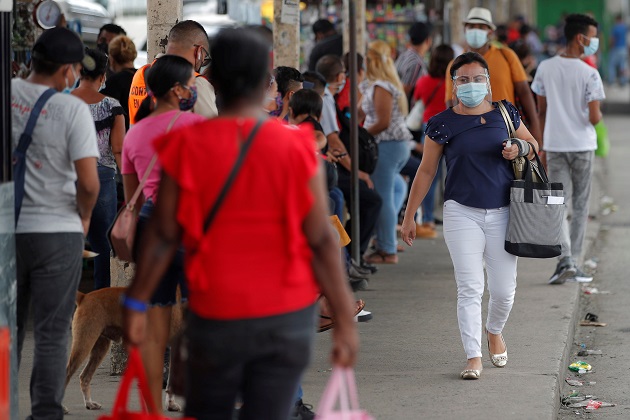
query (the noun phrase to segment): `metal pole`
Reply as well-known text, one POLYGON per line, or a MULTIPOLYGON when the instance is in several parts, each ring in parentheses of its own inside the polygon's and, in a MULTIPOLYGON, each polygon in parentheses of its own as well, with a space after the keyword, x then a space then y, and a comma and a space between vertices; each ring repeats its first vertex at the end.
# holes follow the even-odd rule
POLYGON ((11 55, 11 12, 3 11, 0 14, 0 91, 2 93, 0 107, 0 126, 2 142, 2 147, 0 151, 0 159, 2 163, 2 167, 1 182, 9 182, 11 175, 11 110, 10 105, 11 55))
MULTIPOLYGON (((10 336, 9 352, 10 362, 9 377, 0 377, 0 388, 9 389, 10 419, 18 418, 18 388, 16 310, 17 288, 14 225, 14 205, 12 175, 12 144, 11 111, 11 79, 12 73, 11 62, 12 54, 11 49, 12 15, 13 1, 0 0, 0 139, 1 143, 0 154, 0 159, 2 167, 0 177, 0 250, 0 268, 0 289, 3 293, 0 297, 0 326, 9 328, 10 336)), ((7 415, 7 406, 1 408, 0 417, 7 415)))
POLYGON ((351 161, 351 213, 352 225, 351 238, 353 238, 352 245, 352 257, 356 262, 361 262, 360 247, 359 185, 359 158, 358 130, 357 95, 357 46, 356 9, 355 0, 348 0, 349 12, 349 48, 350 58, 349 62, 350 66, 349 73, 351 75, 350 82, 350 109, 351 113, 350 136, 350 155, 353 157, 351 161))

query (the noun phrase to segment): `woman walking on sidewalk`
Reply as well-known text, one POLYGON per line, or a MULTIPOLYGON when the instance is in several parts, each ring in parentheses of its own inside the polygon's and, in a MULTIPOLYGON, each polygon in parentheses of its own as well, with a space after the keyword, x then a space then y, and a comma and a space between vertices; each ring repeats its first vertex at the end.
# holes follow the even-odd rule
POLYGON ((479 379, 482 370, 481 353, 482 324, 481 308, 484 285, 484 261, 490 296, 486 329, 491 363, 498 368, 507 364, 507 349, 502 333, 512 307, 515 295, 517 258, 503 250, 509 214, 509 188, 514 176, 510 161, 519 156, 532 157, 536 142, 520 119, 518 112, 512 104, 504 102, 520 140, 513 139, 510 148, 506 144, 506 127, 497 104, 491 102, 488 65, 480 54, 469 52, 455 58, 449 74, 453 81, 453 93, 459 100, 458 104, 430 119, 427 126, 423 159, 412 187, 402 228, 403 241, 411 246, 416 234, 415 213, 427 193, 437 169, 441 155, 445 156, 447 168, 444 211, 444 236, 453 262, 458 292, 457 314, 461 336, 468 361, 465 369, 460 375, 462 379, 479 379))
POLYGON ((336 318, 332 362, 345 367, 354 365, 359 348, 351 292, 343 274, 339 250, 328 220, 328 205, 323 173, 317 161, 312 131, 290 128, 275 120, 263 120, 262 106, 268 84, 267 76, 269 47, 254 31, 243 29, 225 29, 219 33, 211 49, 213 60, 211 75, 221 106, 221 117, 178 130, 154 142, 163 170, 155 211, 146 228, 138 259, 137 271, 124 302, 125 331, 128 342, 137 345, 145 339, 146 317, 142 311, 182 240, 186 250, 185 268, 189 292, 189 313, 186 332, 187 346, 186 415, 201 420, 232 420, 236 398, 240 394, 243 401, 239 419, 273 420, 289 418, 301 375, 309 362, 315 330, 316 300, 320 288, 329 301, 336 318), (211 224, 206 223, 220 193, 234 167, 239 168, 211 224))

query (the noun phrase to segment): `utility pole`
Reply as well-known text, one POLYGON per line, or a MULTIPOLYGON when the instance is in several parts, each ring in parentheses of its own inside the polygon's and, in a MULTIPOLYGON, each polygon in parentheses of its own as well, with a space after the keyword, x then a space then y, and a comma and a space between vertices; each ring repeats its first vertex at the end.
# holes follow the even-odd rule
POLYGON ((299 0, 274 0, 273 39, 274 67, 282 66, 286 66, 299 69, 300 44, 299 31, 300 26, 299 17, 299 0))
POLYGON ((345 53, 350 51, 350 33, 353 32, 356 36, 356 51, 360 54, 365 57, 367 45, 367 41, 366 18, 365 14, 366 10, 366 0, 353 0, 356 15, 354 21, 354 26, 357 31, 351 31, 350 16, 350 0, 344 0, 343 11, 343 20, 344 24, 343 33, 343 49, 345 53))
POLYGON ((168 41, 167 37, 170 30, 174 25, 182 20, 183 16, 183 0, 147 0, 147 44, 148 60, 150 63, 158 53, 164 53, 168 41))

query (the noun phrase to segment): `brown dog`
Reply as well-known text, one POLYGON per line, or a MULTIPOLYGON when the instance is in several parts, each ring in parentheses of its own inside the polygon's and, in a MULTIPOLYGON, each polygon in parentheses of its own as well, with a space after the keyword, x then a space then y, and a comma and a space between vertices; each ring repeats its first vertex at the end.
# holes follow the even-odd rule
MULTIPOLYGON (((66 387, 74 374, 89 355, 89 359, 87 364, 80 374, 80 383, 85 405, 88 410, 96 410, 101 409, 102 405, 91 399, 90 384, 92 377, 108 352, 112 341, 121 342, 123 334, 122 327, 122 313, 119 299, 127 288, 121 287, 111 287, 98 290, 85 294, 78 292, 76 298, 77 307, 72 324, 72 344, 70 356, 67 367, 66 387)), ((181 303, 179 303, 173 307, 169 336, 171 340, 182 330, 183 309, 181 303)), ((174 396, 170 391, 170 373, 166 393, 166 402, 168 411, 181 411, 181 407, 174 401, 174 396)), ((177 300, 180 302, 180 295, 178 290, 177 300)))

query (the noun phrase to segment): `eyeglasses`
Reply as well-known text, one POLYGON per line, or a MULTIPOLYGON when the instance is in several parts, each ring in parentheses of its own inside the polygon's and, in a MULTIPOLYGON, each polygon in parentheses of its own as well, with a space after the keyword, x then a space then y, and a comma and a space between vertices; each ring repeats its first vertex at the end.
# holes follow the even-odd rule
POLYGON ((209 65, 211 63, 212 59, 209 53, 203 46, 198 44, 195 44, 192 46, 200 48, 203 52, 205 57, 204 58, 202 62, 201 67, 205 67, 209 65))
POLYGON ((469 75, 454 76, 452 79, 456 85, 461 86, 459 85, 464 85, 470 83, 487 83, 489 79, 489 75, 485 74, 478 74, 480 75, 468 76, 469 75))

